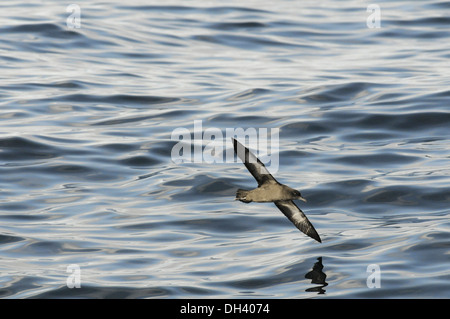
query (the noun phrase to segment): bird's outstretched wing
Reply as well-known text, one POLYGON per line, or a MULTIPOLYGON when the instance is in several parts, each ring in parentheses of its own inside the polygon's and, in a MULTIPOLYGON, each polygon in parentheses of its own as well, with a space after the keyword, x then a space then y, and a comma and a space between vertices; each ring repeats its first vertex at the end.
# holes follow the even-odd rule
POLYGON ((321 243, 321 240, 319 235, 304 213, 299 209, 293 201, 275 201, 274 203, 289 220, 301 231, 307 235, 321 243))
POLYGON ((242 161, 246 167, 256 180, 259 186, 267 182, 272 183, 279 183, 275 179, 270 173, 262 162, 247 148, 240 143, 236 139, 232 138, 234 149, 235 152, 242 161))

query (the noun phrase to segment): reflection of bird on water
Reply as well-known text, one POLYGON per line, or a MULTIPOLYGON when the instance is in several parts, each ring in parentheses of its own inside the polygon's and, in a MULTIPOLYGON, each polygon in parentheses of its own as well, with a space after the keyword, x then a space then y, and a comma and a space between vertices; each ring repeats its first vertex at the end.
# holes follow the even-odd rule
POLYGON ((299 199, 307 202, 301 195, 300 192, 285 185, 279 183, 269 172, 262 162, 256 156, 240 143, 236 140, 232 138, 234 149, 235 152, 258 183, 258 188, 251 190, 246 190, 238 189, 236 195, 236 199, 246 203, 253 202, 273 202, 290 221, 302 232, 321 243, 320 236, 303 212, 296 205, 293 200, 299 199))
POLYGON ((305 278, 310 279, 311 279, 311 283, 322 285, 320 286, 314 287, 306 289, 306 291, 311 292, 318 292, 319 294, 323 294, 326 292, 323 288, 327 286, 329 284, 325 282, 327 276, 326 275, 322 270, 324 267, 322 263, 322 257, 317 257, 318 261, 314 264, 312 271, 311 271, 305 275, 305 278))

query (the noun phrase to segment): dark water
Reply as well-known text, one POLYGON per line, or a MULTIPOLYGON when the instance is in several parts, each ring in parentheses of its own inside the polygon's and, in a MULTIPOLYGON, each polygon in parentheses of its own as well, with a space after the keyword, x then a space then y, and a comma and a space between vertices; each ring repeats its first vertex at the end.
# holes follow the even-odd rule
POLYGON ((198 1, 142 2, 132 0, 125 2, 77 1, 81 11, 81 28, 68 28, 66 5, 59 1, 40 2, 1 1, 0 32, 0 296, 4 298, 107 298, 399 298, 450 298, 450 163, 450 34, 449 1, 380 1, 381 28, 367 27, 369 1, 292 1, 206 2, 198 1), (176 163, 171 159, 172 133, 177 127, 193 130, 195 120, 201 120, 204 128, 258 128, 279 129, 279 168, 275 175, 278 180, 302 191, 308 202, 300 204, 322 237, 322 245, 300 233, 272 204, 245 204, 234 200, 235 189, 255 187, 255 182, 241 163, 176 163), (68 265, 79 265, 81 288, 67 288, 68 265), (381 288, 368 288, 368 265, 378 265, 381 288))

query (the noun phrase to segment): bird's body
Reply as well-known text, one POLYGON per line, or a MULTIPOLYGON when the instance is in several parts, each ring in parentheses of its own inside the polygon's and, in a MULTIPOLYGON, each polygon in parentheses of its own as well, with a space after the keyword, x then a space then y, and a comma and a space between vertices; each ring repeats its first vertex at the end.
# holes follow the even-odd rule
POLYGON ((258 183, 258 187, 252 190, 248 190, 238 189, 236 195, 236 199, 246 203, 255 202, 273 202, 283 213, 298 229, 319 242, 321 242, 320 237, 315 229, 303 212, 296 206, 293 200, 299 199, 307 202, 301 195, 300 192, 288 186, 282 184, 275 180, 261 161, 245 147, 236 140, 232 138, 234 149, 238 156, 258 183))
POLYGON ((257 188, 250 190, 246 190, 238 189, 236 195, 236 199, 247 203, 252 202, 269 202, 281 201, 296 199, 298 198, 295 195, 295 190, 285 185, 277 183, 270 182, 266 182, 257 188))

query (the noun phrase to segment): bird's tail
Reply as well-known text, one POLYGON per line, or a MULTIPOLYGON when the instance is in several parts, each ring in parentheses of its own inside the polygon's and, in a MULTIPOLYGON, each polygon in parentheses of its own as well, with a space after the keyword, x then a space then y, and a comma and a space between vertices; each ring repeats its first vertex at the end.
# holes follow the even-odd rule
POLYGON ((246 197, 249 191, 248 190, 238 189, 236 193, 236 199, 234 200, 239 200, 243 202, 248 203, 251 201, 249 200, 247 200, 246 197))

